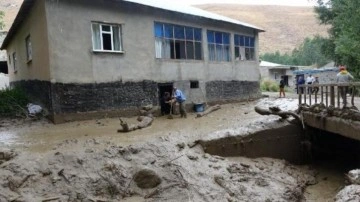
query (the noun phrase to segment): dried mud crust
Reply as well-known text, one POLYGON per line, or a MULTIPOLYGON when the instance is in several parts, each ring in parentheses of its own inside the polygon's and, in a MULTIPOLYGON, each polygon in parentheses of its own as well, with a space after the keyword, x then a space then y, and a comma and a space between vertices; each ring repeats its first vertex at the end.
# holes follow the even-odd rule
POLYGON ((117 201, 136 197, 143 200, 139 201, 223 201, 284 201, 295 201, 301 198, 303 189, 306 184, 314 180, 312 171, 308 169, 302 169, 291 165, 284 161, 266 158, 256 159, 239 158, 235 161, 203 153, 202 148, 198 145, 189 144, 191 148, 183 142, 175 144, 170 138, 159 138, 158 140, 141 145, 123 147, 107 142, 103 142, 92 139, 82 142, 75 140, 70 140, 58 145, 53 151, 45 154, 34 154, 29 156, 18 151, 18 155, 0 164, 0 201, 117 201), (75 153, 66 149, 81 144, 83 149, 75 153))

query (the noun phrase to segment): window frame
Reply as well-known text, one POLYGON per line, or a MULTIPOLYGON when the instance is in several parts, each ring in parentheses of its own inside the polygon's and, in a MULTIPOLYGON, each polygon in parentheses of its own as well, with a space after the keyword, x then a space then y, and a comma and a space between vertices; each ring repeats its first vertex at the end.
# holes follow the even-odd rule
POLYGON ((124 53, 123 42, 123 33, 122 35, 123 28, 123 24, 109 23, 101 22, 97 22, 93 21, 92 23, 91 21, 92 42, 92 51, 94 52, 115 53, 124 53), (105 49, 104 48, 104 35, 102 34, 110 35, 111 46, 111 50, 105 49), (116 40, 114 36, 114 28, 117 28, 118 36, 118 42, 119 50, 115 50, 115 46, 116 40), (94 26, 98 26, 99 35, 97 36, 96 32, 95 34, 94 26), (103 26, 108 26, 110 27, 110 31, 103 30, 103 26), (99 42, 96 42, 95 37, 99 37, 98 39, 100 43, 101 44, 96 44, 99 42), (101 48, 96 48, 96 46, 98 46, 101 48))
POLYGON ((26 54, 27 62, 31 62, 33 58, 32 55, 32 49, 31 36, 29 35, 25 38, 26 54))
POLYGON ((234 52, 235 60, 238 61, 256 61, 256 45, 255 47, 256 40, 255 36, 249 36, 238 34, 234 34, 234 52), (250 56, 250 58, 248 60, 247 55, 248 53, 250 56), (244 55, 244 58, 242 58, 242 51, 244 55), (239 55, 236 54, 239 53, 239 55))
POLYGON ((17 67, 17 56, 16 52, 13 52, 12 54, 13 64, 13 68, 15 74, 18 70, 17 67))
POLYGON ((186 61, 200 61, 204 60, 203 51, 203 45, 202 28, 181 25, 154 21, 154 27, 155 49, 155 58, 158 59, 183 60, 186 61))
POLYGON ((231 40, 231 33, 227 32, 211 30, 207 30, 206 37, 207 35, 208 51, 209 55, 208 56, 208 60, 212 62, 232 62, 231 40))

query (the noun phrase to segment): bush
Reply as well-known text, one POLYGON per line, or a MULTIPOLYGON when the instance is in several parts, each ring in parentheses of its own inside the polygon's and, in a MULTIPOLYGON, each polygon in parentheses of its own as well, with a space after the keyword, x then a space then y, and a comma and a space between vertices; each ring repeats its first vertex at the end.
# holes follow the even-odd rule
POLYGON ((270 80, 263 80, 262 82, 261 80, 260 87, 261 91, 268 91, 275 92, 279 91, 279 84, 277 82, 270 80))
POLYGON ((26 106, 29 101, 29 100, 23 90, 19 88, 15 88, 9 89, 11 88, 7 88, 4 90, 0 90, 0 116, 4 117, 8 117, 25 116, 27 112, 26 107, 26 106))

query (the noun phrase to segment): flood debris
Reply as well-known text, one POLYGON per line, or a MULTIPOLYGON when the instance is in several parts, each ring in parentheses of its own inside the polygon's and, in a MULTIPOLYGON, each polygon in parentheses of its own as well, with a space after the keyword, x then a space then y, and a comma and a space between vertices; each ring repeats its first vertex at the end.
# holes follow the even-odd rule
POLYGON ((121 128, 116 131, 119 132, 129 132, 140 129, 148 127, 151 125, 154 119, 154 113, 157 113, 159 110, 159 108, 151 105, 149 105, 142 107, 143 108, 139 111, 141 115, 137 117, 138 124, 130 124, 125 121, 121 118, 119 118, 121 128))
POLYGON ((140 122, 136 124, 129 124, 125 121, 120 118, 119 117, 120 122, 120 126, 123 128, 118 129, 117 132, 129 132, 140 129, 147 127, 149 127, 152 123, 154 119, 153 117, 145 116, 139 116, 136 120, 140 122))
POLYGON ((255 106, 254 110, 261 115, 277 115, 281 117, 282 119, 286 119, 290 116, 291 116, 297 120, 300 124, 302 122, 302 118, 299 115, 292 111, 283 111, 278 107, 277 106, 269 107, 269 109, 265 109, 258 106, 255 106))
POLYGON ((208 108, 203 112, 201 112, 197 113, 196 118, 199 118, 204 116, 210 113, 219 109, 221 109, 221 106, 219 105, 213 105, 215 106, 211 106, 208 108))

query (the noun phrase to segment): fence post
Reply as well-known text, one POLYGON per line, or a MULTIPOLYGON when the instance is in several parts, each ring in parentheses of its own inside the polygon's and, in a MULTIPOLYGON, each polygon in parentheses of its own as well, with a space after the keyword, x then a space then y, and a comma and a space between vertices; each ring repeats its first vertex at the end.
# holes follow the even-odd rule
POLYGON ((334 106, 335 108, 335 95, 334 86, 330 86, 330 105, 334 106))

